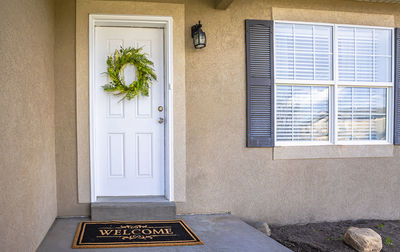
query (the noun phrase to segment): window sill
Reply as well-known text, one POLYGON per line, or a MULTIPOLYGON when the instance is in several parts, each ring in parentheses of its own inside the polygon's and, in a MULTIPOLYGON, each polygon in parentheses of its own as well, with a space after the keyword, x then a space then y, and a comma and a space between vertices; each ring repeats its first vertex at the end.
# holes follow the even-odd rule
POLYGON ((317 159, 350 158, 387 157, 393 157, 393 152, 394 148, 392 144, 382 144, 378 145, 331 145, 309 146, 278 146, 274 147, 273 152, 273 159, 276 160, 299 159, 317 159))

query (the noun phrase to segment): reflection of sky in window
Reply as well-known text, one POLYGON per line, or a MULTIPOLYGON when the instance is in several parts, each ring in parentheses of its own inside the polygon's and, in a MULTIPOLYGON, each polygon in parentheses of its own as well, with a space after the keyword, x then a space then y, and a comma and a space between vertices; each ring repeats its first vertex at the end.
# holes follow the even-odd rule
POLYGON ((328 97, 329 89, 328 87, 313 86, 291 86, 277 85, 276 111, 277 125, 277 141, 328 141, 329 105, 328 97))

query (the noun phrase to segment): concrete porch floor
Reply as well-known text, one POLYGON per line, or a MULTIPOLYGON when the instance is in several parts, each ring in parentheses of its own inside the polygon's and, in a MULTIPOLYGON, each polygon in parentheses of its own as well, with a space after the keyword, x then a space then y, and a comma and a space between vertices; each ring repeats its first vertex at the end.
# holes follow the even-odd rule
POLYGON ((76 252, 83 251, 87 252, 96 251, 140 251, 153 252, 153 251, 170 252, 174 251, 181 252, 185 251, 192 252, 209 252, 213 251, 220 252, 237 252, 242 251, 255 252, 259 251, 278 252, 288 252, 292 251, 265 235, 234 216, 228 215, 221 215, 183 215, 176 217, 184 220, 199 237, 204 243, 204 245, 188 246, 153 247, 123 248, 80 249, 71 249, 72 242, 79 222, 89 219, 85 218, 78 218, 56 219, 53 225, 37 250, 39 252, 56 252, 72 251, 76 252))

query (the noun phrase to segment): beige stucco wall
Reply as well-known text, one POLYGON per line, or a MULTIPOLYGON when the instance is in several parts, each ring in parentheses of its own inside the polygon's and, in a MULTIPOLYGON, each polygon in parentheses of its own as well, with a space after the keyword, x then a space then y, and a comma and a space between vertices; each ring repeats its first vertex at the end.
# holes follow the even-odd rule
POLYGON ((400 202, 398 198, 400 169, 400 149, 395 147, 394 158, 319 159, 307 160, 273 160, 273 148, 245 148, 246 110, 244 19, 270 19, 273 14, 278 18, 289 20, 349 23, 377 25, 394 25, 393 15, 399 13, 399 6, 342 1, 281 1, 237 0, 225 11, 214 10, 212 0, 204 1, 188 0, 185 5, 186 19, 186 33, 189 34, 190 26, 201 20, 208 39, 207 47, 200 51, 192 49, 190 36, 186 36, 186 84, 187 128, 187 201, 178 208, 180 213, 230 212, 250 221, 265 220, 271 223, 290 223, 365 218, 400 218, 400 202), (383 14, 383 16, 367 15, 361 13, 383 14), (304 9, 316 9, 305 14, 304 9), (298 11, 289 9, 303 9, 298 11))
POLYGON ((86 216, 90 215, 90 205, 86 203, 78 203, 77 162, 77 149, 76 105, 75 56, 75 13, 76 5, 75 0, 56 0, 56 19, 55 42, 55 69, 56 97, 55 107, 56 137, 56 154, 57 176, 57 191, 58 215, 63 216, 86 216))
MULTIPOLYGON (((178 204, 178 213, 200 213, 231 212, 249 221, 266 220, 272 223, 292 223, 329 220, 365 218, 400 218, 398 194, 400 190, 399 175, 400 147, 393 148, 393 157, 365 158, 341 158, 331 159, 273 160, 273 148, 245 148, 246 113, 245 108, 245 64, 244 19, 278 19, 389 26, 400 26, 399 5, 362 3, 353 1, 304 0, 300 1, 283 1, 237 0, 225 11, 214 9, 214 0, 186 0, 185 4, 171 9, 169 4, 156 4, 151 7, 131 1, 117 2, 78 0, 77 21, 80 14, 82 21, 80 31, 85 32, 88 13, 153 14, 173 16, 184 7, 184 19, 178 22, 184 25, 185 45, 174 45, 186 50, 181 54, 186 56, 177 63, 186 65, 175 72, 175 78, 185 78, 180 87, 174 90, 185 100, 175 99, 175 106, 186 119, 177 115, 181 123, 175 131, 186 130, 186 140, 179 139, 179 145, 186 145, 186 154, 178 153, 186 162, 183 173, 175 178, 186 180, 186 186, 175 187, 178 192, 186 192, 186 201, 178 204), (208 42, 204 50, 193 50, 189 28, 200 19, 203 23, 208 42), (134 8, 139 5, 144 8, 134 8)), ((69 208, 61 202, 77 202, 76 192, 66 192, 71 187, 78 187, 74 164, 63 161, 58 169, 64 170, 69 179, 58 181, 59 194, 59 213, 87 213, 73 204, 69 208)), ((86 149, 77 156, 88 168, 88 111, 78 112, 78 140, 80 133, 86 149), (84 123, 80 131, 79 120, 84 123)), ((84 168, 81 177, 82 199, 88 199, 89 173, 84 168)), ((76 144, 72 138, 59 148, 60 152, 77 152, 76 144)), ((60 118, 59 125, 73 114, 74 105, 68 102, 63 110, 66 116, 60 118)), ((82 62, 87 65, 86 37, 82 44, 83 51, 77 51, 78 55, 82 53, 82 62)), ((83 101, 89 96, 85 91, 87 80, 82 79, 82 96, 77 99, 83 101)), ((64 57, 70 61, 74 56, 70 47, 64 57)), ((74 99, 74 95, 67 91, 65 100, 74 99)), ((68 75, 68 85, 72 85, 72 76, 68 75)), ((77 75, 87 76, 87 69, 77 75)), ((67 26, 67 21, 58 28, 67 26)), ((72 33, 69 27, 65 33, 72 33)))
POLYGON ((53 70, 54 56, 54 2, 50 0, 21 0, 19 1, 1 1, 0 14, 0 81, 1 85, 0 98, 0 218, 0 250, 5 252, 26 251, 35 251, 52 224, 57 214, 56 193, 55 144, 54 109, 54 74, 53 70))

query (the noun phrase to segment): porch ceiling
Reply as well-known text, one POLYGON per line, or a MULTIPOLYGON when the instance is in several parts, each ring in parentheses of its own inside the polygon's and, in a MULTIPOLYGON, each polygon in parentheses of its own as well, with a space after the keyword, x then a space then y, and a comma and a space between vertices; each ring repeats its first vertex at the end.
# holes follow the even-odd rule
MULTIPOLYGON (((229 7, 234 0, 215 0, 215 7, 216 9, 225 10, 229 7)), ((355 0, 353 1, 366 2, 383 3, 399 4, 400 2, 400 0, 355 0)))
POLYGON ((368 2, 383 3, 398 3, 396 4, 400 3, 400 0, 354 0, 357 1, 364 2, 368 2))

